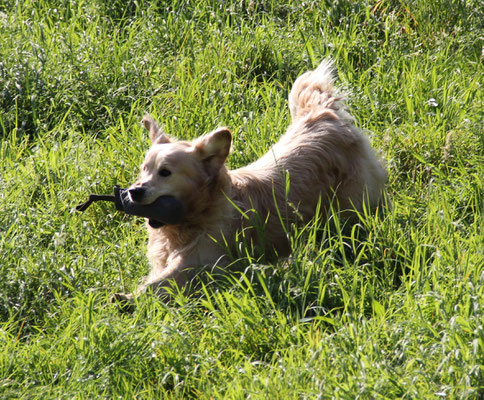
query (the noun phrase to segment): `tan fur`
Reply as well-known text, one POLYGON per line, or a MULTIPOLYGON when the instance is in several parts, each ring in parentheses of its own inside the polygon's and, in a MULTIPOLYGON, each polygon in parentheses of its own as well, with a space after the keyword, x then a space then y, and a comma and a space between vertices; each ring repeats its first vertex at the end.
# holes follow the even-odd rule
POLYGON ((139 288, 138 293, 149 287, 160 293, 171 279, 181 286, 206 267, 226 264, 225 252, 220 244, 225 242, 234 250, 238 244, 234 242, 238 232, 245 229, 246 239, 261 247, 261 238, 250 227, 254 220, 254 210, 266 221, 263 251, 276 256, 287 256, 290 252, 290 246, 282 224, 293 222, 307 223, 314 216, 319 200, 323 205, 321 212, 326 213, 330 201, 336 201, 342 210, 354 208, 362 210, 364 202, 372 210, 380 203, 387 174, 371 148, 368 140, 354 125, 333 85, 330 62, 324 62, 315 70, 304 74, 297 79, 289 95, 289 106, 293 122, 277 143, 262 157, 250 165, 229 172, 224 164, 230 150, 231 136, 227 128, 221 128, 192 142, 176 141, 165 135, 150 116, 143 121, 153 144, 145 159, 139 179, 133 186, 146 188, 146 196, 142 202, 148 204, 161 195, 172 195, 183 203, 186 214, 183 223, 155 229, 147 227, 149 235, 148 256, 152 269, 146 280, 139 288), (168 168, 172 174, 166 178, 158 175, 160 168, 168 168), (287 174, 290 182, 287 198, 287 174), (242 217, 240 210, 247 214, 242 217))

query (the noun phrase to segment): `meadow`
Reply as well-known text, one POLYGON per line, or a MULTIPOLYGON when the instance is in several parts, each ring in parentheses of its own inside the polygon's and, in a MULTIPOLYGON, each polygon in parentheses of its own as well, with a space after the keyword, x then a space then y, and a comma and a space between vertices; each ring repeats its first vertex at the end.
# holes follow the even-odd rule
POLYGON ((484 165, 484 8, 481 0, 281 1, 95 0, 0 0, 0 399, 397 399, 482 399, 484 392, 484 234, 482 228, 484 165), (148 271, 144 220, 117 213, 111 205, 96 204, 83 214, 71 211, 91 193, 110 193, 116 183, 126 188, 135 178, 149 141, 139 122, 147 111, 160 121, 170 135, 189 140, 222 125, 231 127, 235 140, 228 164, 234 169, 258 158, 274 143, 290 123, 286 97, 295 78, 327 57, 334 59, 336 80, 359 127, 365 131, 388 167, 391 210, 377 215, 362 215, 354 228, 343 227, 336 213, 329 219, 289 230, 293 256, 274 265, 241 251, 246 271, 208 282, 196 297, 179 293, 169 305, 148 294, 137 299, 134 313, 123 313, 107 301, 114 292, 131 291, 148 271))

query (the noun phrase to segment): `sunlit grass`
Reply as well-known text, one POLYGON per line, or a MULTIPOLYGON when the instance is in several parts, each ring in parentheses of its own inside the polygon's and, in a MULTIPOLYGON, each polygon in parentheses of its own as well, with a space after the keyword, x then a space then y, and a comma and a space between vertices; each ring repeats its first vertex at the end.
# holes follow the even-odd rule
POLYGON ((483 391, 484 237, 482 230, 483 183, 483 12, 479 2, 423 1, 378 2, 368 5, 363 1, 310 2, 184 2, 39 0, 14 2, 9 0, 0 4, 0 338, 0 398, 105 398, 298 399, 302 398, 385 399, 479 398, 483 391), (229 166, 237 168, 261 156, 290 124, 286 98, 294 79, 326 57, 334 58, 337 80, 360 127, 367 131, 374 146, 388 163, 391 209, 376 215, 361 215, 355 227, 342 226, 336 214, 328 221, 315 221, 306 227, 287 227, 294 253, 274 266, 249 253, 241 252, 243 271, 227 275, 218 281, 207 280, 196 297, 178 294, 168 306, 149 295, 139 297, 134 314, 121 314, 107 301, 113 292, 132 290, 147 272, 145 229, 141 220, 116 213, 110 205, 96 205, 80 216, 70 211, 91 192, 110 192, 114 184, 127 185, 133 180, 149 142, 138 121, 150 111, 172 136, 190 139, 221 125, 229 126, 235 135, 229 166))

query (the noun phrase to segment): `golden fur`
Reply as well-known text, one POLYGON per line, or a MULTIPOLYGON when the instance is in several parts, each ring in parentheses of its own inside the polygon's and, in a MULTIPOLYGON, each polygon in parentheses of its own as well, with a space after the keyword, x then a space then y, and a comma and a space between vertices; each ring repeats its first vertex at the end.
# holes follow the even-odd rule
POLYGON ((139 178, 132 188, 142 188, 146 191, 140 203, 149 204, 162 195, 172 195, 182 202, 186 214, 182 223, 155 229, 147 225, 149 237, 148 256, 152 270, 137 292, 143 292, 148 286, 160 294, 171 279, 181 286, 207 266, 224 265, 226 253, 220 244, 225 242, 234 250, 237 233, 244 229, 245 237, 256 245, 265 246, 261 250, 276 256, 287 256, 290 252, 290 246, 282 224, 290 222, 307 222, 313 217, 320 201, 322 214, 327 211, 330 201, 336 201, 341 210, 356 208, 361 211, 364 205, 373 210, 382 200, 383 187, 388 175, 378 160, 367 139, 354 124, 333 84, 330 62, 323 62, 316 70, 305 73, 296 80, 289 96, 289 105, 292 121, 286 132, 274 146, 261 158, 249 165, 236 170, 228 171, 224 164, 230 150, 232 138, 228 128, 220 128, 191 142, 173 140, 164 134, 151 117, 145 117, 143 122, 150 135, 152 145, 143 164, 139 178), (265 223, 263 245, 255 229, 250 229, 255 212, 265 223))

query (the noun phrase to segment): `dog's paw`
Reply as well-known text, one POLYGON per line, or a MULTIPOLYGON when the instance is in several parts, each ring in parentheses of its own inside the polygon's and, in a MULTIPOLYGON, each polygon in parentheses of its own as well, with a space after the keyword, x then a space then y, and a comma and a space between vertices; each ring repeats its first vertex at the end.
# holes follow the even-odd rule
POLYGON ((110 297, 110 303, 115 304, 121 312, 131 313, 134 312, 135 308, 134 299, 132 294, 120 293, 116 293, 110 297))

